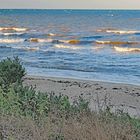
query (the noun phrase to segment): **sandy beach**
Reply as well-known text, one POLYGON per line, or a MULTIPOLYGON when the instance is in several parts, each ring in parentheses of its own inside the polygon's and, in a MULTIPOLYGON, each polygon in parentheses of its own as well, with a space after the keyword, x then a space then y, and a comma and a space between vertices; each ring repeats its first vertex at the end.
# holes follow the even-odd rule
POLYGON ((128 112, 131 116, 135 117, 140 117, 140 86, 125 84, 118 83, 114 83, 95 81, 81 80, 65 78, 44 77, 31 76, 27 76, 24 83, 25 85, 29 85, 36 86, 36 90, 38 91, 50 93, 60 94, 67 95, 70 99, 72 102, 80 96, 84 96, 83 97, 90 102, 90 108, 93 110, 103 109, 104 107, 108 105, 112 107, 112 110, 123 110, 124 112, 128 112))

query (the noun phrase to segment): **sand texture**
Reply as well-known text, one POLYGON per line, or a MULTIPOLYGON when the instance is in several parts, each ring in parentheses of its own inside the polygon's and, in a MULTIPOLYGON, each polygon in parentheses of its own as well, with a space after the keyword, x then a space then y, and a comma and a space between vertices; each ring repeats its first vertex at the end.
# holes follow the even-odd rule
POLYGON ((106 106, 112 106, 112 110, 122 110, 129 113, 131 116, 135 116, 140 117, 140 86, 130 85, 118 83, 101 82, 97 81, 80 80, 64 78, 54 78, 50 77, 46 78, 44 77, 30 76, 26 76, 24 84, 27 85, 31 85, 36 86, 36 90, 38 91, 50 93, 61 94, 69 96, 70 100, 73 101, 79 97, 80 96, 82 96, 90 102, 90 108, 94 110, 102 109, 106 106))

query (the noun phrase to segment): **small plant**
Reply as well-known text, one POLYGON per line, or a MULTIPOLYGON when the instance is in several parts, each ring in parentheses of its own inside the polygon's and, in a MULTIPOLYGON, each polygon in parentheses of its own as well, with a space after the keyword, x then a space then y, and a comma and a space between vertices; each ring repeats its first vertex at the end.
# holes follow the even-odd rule
POLYGON ((9 87, 11 84, 16 83, 16 82, 20 84, 21 82, 22 84, 23 79, 21 79, 25 76, 26 72, 25 74, 25 69, 22 65, 20 59, 18 57, 14 57, 13 59, 8 58, 4 60, 3 59, 0 63, 0 86, 5 89, 9 87))
POLYGON ((85 100, 82 96, 79 96, 78 100, 75 100, 72 106, 72 110, 78 112, 89 111, 89 101, 85 100))

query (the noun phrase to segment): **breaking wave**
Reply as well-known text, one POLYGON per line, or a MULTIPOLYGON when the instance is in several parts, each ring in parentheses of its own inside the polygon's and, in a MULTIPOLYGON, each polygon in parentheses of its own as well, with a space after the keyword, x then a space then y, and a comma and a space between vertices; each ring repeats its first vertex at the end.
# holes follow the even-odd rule
POLYGON ((7 36, 19 36, 25 34, 23 31, 23 33, 19 32, 14 32, 16 33, 1 33, 2 35, 7 36))
POLYGON ((0 43, 17 43, 24 42, 24 39, 0 39, 0 43))
POLYGON ((48 43, 53 41, 53 39, 43 39, 35 38, 31 38, 24 41, 27 41, 37 43, 43 43, 48 42, 48 43))
POLYGON ((10 48, 23 50, 30 51, 37 51, 41 49, 38 47, 29 47, 25 46, 27 47, 23 46, 0 46, 0 48, 10 48))
POLYGON ((118 52, 140 52, 140 48, 129 48, 127 47, 123 48, 125 47, 120 47, 114 46, 114 49, 118 52))
POLYGON ((116 45, 127 45, 140 44, 140 42, 136 42, 126 41, 127 42, 123 41, 98 41, 97 39, 96 43, 99 44, 103 44, 116 45))
POLYGON ((51 38, 46 39, 32 38, 25 40, 26 41, 37 43, 44 43, 42 42, 46 43, 44 42, 51 43, 57 43, 55 44, 60 43, 64 43, 74 45, 84 43, 88 43, 91 41, 86 41, 72 40, 64 40, 50 39, 51 38))
POLYGON ((74 44, 79 44, 81 42, 78 40, 59 40, 60 44, 61 43, 74 44))
POLYGON ((94 42, 95 41, 90 41, 86 40, 88 41, 80 40, 58 40, 58 42, 63 43, 71 44, 72 45, 77 45, 75 44, 79 45, 78 44, 80 45, 83 44, 81 45, 86 44, 90 44, 94 42))
POLYGON ((101 32, 111 33, 118 34, 135 34, 140 33, 140 31, 132 30, 122 30, 108 29, 101 29, 96 31, 101 32))
POLYGON ((0 31, 10 31, 23 32, 29 30, 27 28, 23 28, 11 27, 0 27, 0 31))
POLYGON ((60 44, 56 44, 55 46, 54 44, 54 47, 62 49, 71 49, 76 50, 81 48, 78 46, 73 46, 60 44))
POLYGON ((47 36, 54 37, 65 37, 65 35, 61 34, 49 33, 48 32, 47 36))

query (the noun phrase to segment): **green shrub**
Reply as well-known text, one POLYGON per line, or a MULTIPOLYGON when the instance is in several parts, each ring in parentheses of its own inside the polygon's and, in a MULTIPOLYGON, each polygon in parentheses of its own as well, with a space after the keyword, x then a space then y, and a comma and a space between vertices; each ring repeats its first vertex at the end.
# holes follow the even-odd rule
POLYGON ((7 88, 12 84, 17 82, 18 83, 22 83, 22 79, 25 75, 25 69, 22 65, 21 62, 18 57, 14 57, 13 59, 8 58, 4 60, 3 59, 0 63, 0 85, 1 87, 6 89, 7 88))
POLYGON ((88 102, 87 102, 81 97, 75 102, 77 103, 70 103, 68 96, 62 95, 56 95, 53 93, 45 93, 37 92, 34 87, 30 86, 24 86, 21 84, 14 84, 10 86, 9 87, 6 91, 0 87, 0 112, 6 114, 13 114, 30 117, 34 119, 38 119, 41 117, 47 117, 50 112, 53 112, 61 114, 67 114, 65 115, 81 112, 88 110, 88 102))

